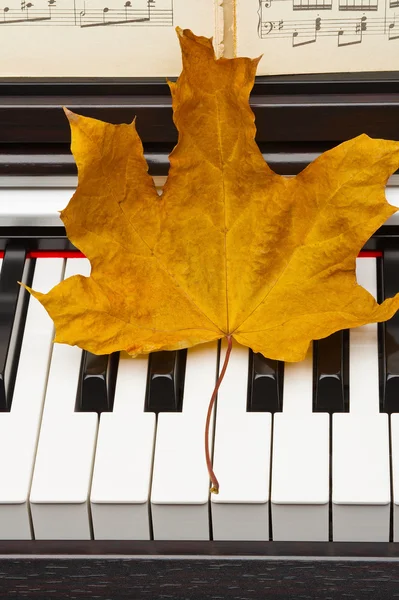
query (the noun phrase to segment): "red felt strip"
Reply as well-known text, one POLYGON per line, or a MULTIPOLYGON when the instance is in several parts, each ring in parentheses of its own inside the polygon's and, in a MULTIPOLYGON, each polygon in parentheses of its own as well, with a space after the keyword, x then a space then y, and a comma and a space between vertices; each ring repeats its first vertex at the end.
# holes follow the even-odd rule
POLYGON ((383 251, 361 251, 358 256, 361 258, 366 257, 382 257, 383 255, 383 251))
POLYGON ((78 251, 73 250, 57 251, 43 251, 37 250, 39 251, 30 251, 27 256, 30 258, 85 258, 84 254, 78 251))
MULTIPOLYGON (((74 250, 56 251, 50 251, 38 250, 28 252, 27 257, 30 258, 85 258, 85 255, 79 251, 74 250)), ((383 257, 383 251, 375 250, 377 251, 361 251, 358 256, 361 258, 366 257, 383 257)), ((0 258, 4 257, 4 251, 0 251, 0 258)))
MULTIPOLYGON (((85 258, 84 254, 78 251, 71 250, 59 251, 53 251, 38 250, 34 251, 27 252, 27 258, 85 258)), ((0 258, 4 258, 4 251, 0 249, 0 258)))

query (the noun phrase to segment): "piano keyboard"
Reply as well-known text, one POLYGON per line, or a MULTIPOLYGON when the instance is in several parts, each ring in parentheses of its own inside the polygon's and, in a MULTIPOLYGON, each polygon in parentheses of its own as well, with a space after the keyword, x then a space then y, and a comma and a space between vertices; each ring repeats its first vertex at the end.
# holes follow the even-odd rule
MULTIPOLYGON (((188 540, 217 541, 380 542, 399 541, 399 315, 383 325, 370 324, 314 343, 304 362, 283 365, 257 355, 235 343, 227 371, 216 402, 211 431, 214 470, 220 482, 220 494, 209 496, 209 480, 204 459, 204 427, 208 403, 226 349, 225 342, 206 344, 184 351, 159 353, 132 359, 124 354, 98 358, 76 347, 53 344, 53 323, 41 305, 15 283, 20 279, 45 292, 64 278, 78 273, 89 276, 91 264, 75 252, 31 252, 40 244, 29 235, 29 227, 44 221, 49 228, 60 226, 54 197, 61 209, 71 196, 71 189, 49 188, 50 205, 39 208, 38 223, 22 207, 36 190, 0 189, 0 231, 25 228, 26 238, 15 236, 3 242, 0 275, 0 444, 3 460, 0 464, 0 540, 188 540)), ((399 291, 399 253, 391 243, 386 249, 357 258, 357 280, 380 301, 399 291)), ((386 196, 394 204, 399 202, 399 188, 390 187, 386 196)), ((43 239, 50 248, 52 241, 43 226, 43 239)))

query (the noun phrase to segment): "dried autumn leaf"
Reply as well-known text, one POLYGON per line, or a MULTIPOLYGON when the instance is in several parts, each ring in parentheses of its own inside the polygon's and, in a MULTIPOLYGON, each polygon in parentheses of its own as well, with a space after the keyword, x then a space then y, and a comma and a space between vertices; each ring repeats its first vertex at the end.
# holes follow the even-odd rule
POLYGON ((399 295, 378 305, 372 296, 356 282, 355 259, 366 240, 396 209, 386 202, 384 190, 388 176, 399 167, 399 143, 360 136, 324 153, 295 178, 289 179, 275 174, 266 164, 256 144, 254 118, 248 102, 258 61, 246 58, 216 60, 210 40, 178 29, 183 58, 183 71, 177 83, 170 83, 175 121, 180 139, 170 156, 170 171, 162 196, 158 196, 149 174, 135 125, 113 125, 67 112, 72 130, 72 150, 78 167, 79 181, 77 191, 61 215, 69 238, 91 261, 91 277, 74 276, 60 283, 47 294, 30 291, 45 307, 56 324, 56 342, 77 345, 100 355, 123 349, 133 355, 163 349, 185 348, 231 334, 237 341, 268 357, 288 361, 303 360, 311 340, 322 338, 338 330, 390 318, 399 306, 399 295))

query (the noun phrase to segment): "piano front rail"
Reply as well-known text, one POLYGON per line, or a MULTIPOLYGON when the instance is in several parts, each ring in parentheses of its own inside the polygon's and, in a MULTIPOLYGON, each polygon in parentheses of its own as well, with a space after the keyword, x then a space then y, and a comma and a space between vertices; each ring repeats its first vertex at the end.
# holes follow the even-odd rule
POLYGON ((24 598, 41 600, 76 598, 108 600, 163 598, 191 600, 216 599, 258 600, 271 597, 282 599, 319 599, 357 598, 374 600, 393 598, 398 595, 398 577, 399 543, 285 542, 194 542, 78 541, 50 541, 0 541, 0 596, 4 598, 24 598))

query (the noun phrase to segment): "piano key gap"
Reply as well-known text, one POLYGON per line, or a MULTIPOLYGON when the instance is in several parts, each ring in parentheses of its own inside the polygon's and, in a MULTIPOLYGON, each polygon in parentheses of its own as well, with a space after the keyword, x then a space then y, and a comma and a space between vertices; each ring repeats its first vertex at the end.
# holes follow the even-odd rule
MULTIPOLYGON (((384 407, 385 384, 386 376, 386 362, 384 342, 386 335, 386 328, 385 323, 377 323, 378 356, 379 388, 379 400, 380 412, 385 412, 384 407)), ((384 291, 385 287, 384 266, 383 258, 377 258, 377 299, 378 303, 382 303, 385 299, 385 295, 384 291)))
POLYGON ((90 480, 88 488, 87 504, 88 520, 90 537, 91 541, 95 539, 94 535, 93 514, 92 516, 91 500, 90 502, 93 482, 94 468, 98 440, 99 432, 100 419, 100 415, 98 415, 98 424, 96 430, 93 447, 95 448, 93 453, 90 474, 90 480))
MULTIPOLYGON (((391 500, 390 505, 389 528, 389 541, 393 543, 394 533, 394 501, 393 478, 392 438, 392 425, 390 407, 385 407, 385 397, 387 373, 386 344, 387 327, 385 322, 377 324, 378 351, 379 383, 379 398, 380 412, 388 412, 389 463, 390 477, 390 494, 391 500)), ((385 288, 386 283, 384 275, 384 253, 383 256, 376 259, 377 265, 377 300, 380 304, 386 299, 385 288)))
POLYGON ((0 293, 5 295, 5 306, 2 305, 1 310, 0 328, 2 337, 1 357, 2 367, 2 382, 0 412, 10 412, 16 377, 27 312, 30 298, 30 294, 16 282, 21 281, 30 286, 32 283, 35 263, 35 259, 26 259, 26 248, 18 244, 9 244, 5 252, 0 277, 0 293), (12 329, 8 330, 11 325, 12 329))
POLYGON ((275 415, 273 412, 271 415, 271 426, 270 449, 270 453, 269 476, 269 490, 268 494, 269 499, 268 506, 269 535, 269 541, 273 541, 273 531, 272 508, 272 504, 271 500, 272 496, 272 490, 273 468, 273 451, 274 431, 274 427, 275 415))
MULTIPOLYGON (((15 343, 15 356, 10 374, 10 380, 8 390, 8 413, 11 409, 17 373, 19 363, 20 353, 24 333, 27 314, 31 295, 24 289, 22 287, 19 293, 22 297, 17 301, 21 303, 20 311, 21 309, 21 318, 18 327, 15 343)), ((26 285, 31 286, 32 284, 36 259, 26 259, 24 271, 22 280, 26 285)), ((17 305, 17 312, 19 308, 17 305)))
POLYGON ((333 541, 333 517, 332 496, 332 441, 333 437, 332 432, 332 424, 333 418, 331 413, 329 416, 329 515, 328 536, 329 542, 333 541))
POLYGON ((389 542, 394 542, 394 502, 393 479, 393 470, 392 447, 392 425, 390 415, 388 418, 389 446, 389 459, 390 481, 390 506, 389 529, 389 542))
MULTIPOLYGON (((150 475, 150 480, 148 496, 148 507, 149 529, 149 534, 150 540, 154 540, 154 530, 152 513, 151 506, 151 502, 153 487, 154 475, 155 453, 158 425, 158 413, 155 413, 154 443, 152 454, 151 462, 150 475)), ((147 392, 146 392, 144 404, 144 412, 146 412, 147 398, 147 392)), ((147 379, 147 389, 148 391, 149 375, 150 370, 148 366, 147 379)))
POLYGON ((78 387, 75 408, 75 412, 96 412, 98 421, 94 443, 94 451, 92 461, 87 506, 90 537, 93 541, 95 537, 91 499, 94 471, 102 412, 113 412, 114 400, 117 376, 120 356, 120 352, 116 352, 109 355, 95 355, 87 351, 83 351, 81 361, 78 387), (88 385, 84 391, 84 376, 91 377, 95 385, 88 385))
MULTIPOLYGON (((212 465, 214 462, 215 439, 216 431, 216 420, 217 412, 218 396, 216 396, 213 412, 212 436, 211 443, 211 453, 212 465)), ((221 354, 221 349, 222 341, 223 340, 219 339, 217 345, 217 355, 215 377, 215 386, 219 375, 220 368, 221 354)), ((211 504, 210 499, 208 499, 208 508, 209 530, 209 536, 211 541, 213 541, 213 526, 211 504)))
POLYGON ((344 412, 349 413, 350 397, 349 375, 350 355, 350 336, 349 329, 343 331, 343 347, 344 351, 343 366, 344 371, 343 372, 344 394, 344 412))

